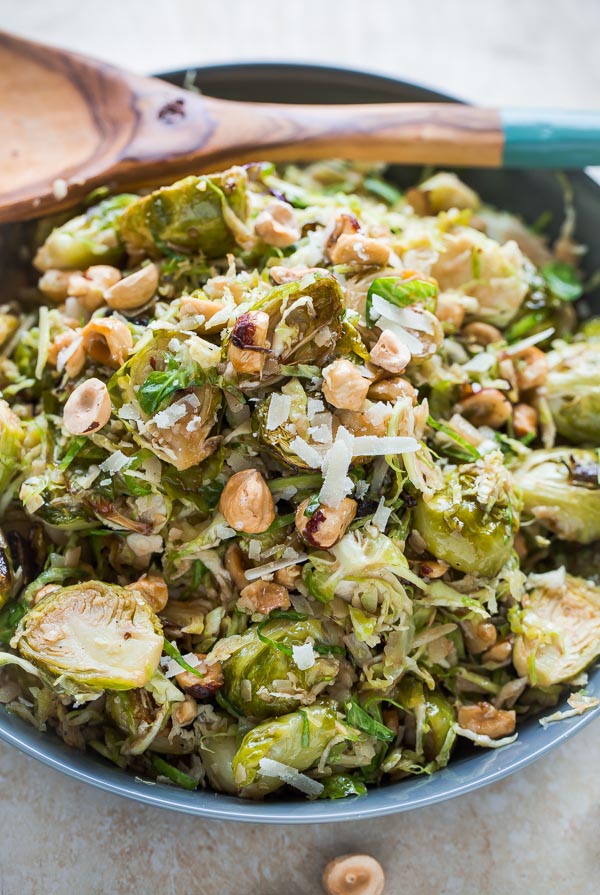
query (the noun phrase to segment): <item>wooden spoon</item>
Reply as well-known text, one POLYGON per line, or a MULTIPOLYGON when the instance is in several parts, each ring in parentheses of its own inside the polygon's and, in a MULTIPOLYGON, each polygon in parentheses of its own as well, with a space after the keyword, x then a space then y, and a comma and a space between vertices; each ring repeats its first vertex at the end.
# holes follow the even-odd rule
POLYGON ((254 160, 308 160, 336 156, 355 160, 459 166, 578 167, 600 163, 600 113, 503 112, 447 103, 315 106, 241 103, 208 98, 153 78, 134 75, 107 64, 0 32, 0 112, 3 133, 0 142, 0 221, 23 220, 71 206, 98 185, 138 187, 171 181, 179 176, 254 160))

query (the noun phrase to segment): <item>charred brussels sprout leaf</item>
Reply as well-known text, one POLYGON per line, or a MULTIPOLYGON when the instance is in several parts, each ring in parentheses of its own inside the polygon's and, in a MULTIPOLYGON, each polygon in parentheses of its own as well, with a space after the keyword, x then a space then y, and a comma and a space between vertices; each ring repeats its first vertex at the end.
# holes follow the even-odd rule
POLYGON ((555 424, 559 434, 572 443, 600 443, 600 340, 558 345, 548 356, 550 366, 546 383, 546 395, 555 424))
POLYGON ((321 644, 330 642, 321 622, 315 619, 298 621, 281 618, 264 623, 248 632, 245 645, 224 665, 225 684, 223 694, 235 708, 246 716, 264 718, 288 712, 303 702, 312 700, 337 674, 339 663, 332 655, 317 655, 313 666, 305 670, 299 670, 293 658, 293 647, 302 645, 309 640, 321 644), (276 682, 289 681, 289 686, 278 690, 276 682))
POLYGON ((315 764, 337 732, 337 713, 335 704, 331 701, 323 701, 286 715, 261 723, 246 734, 233 760, 233 771, 235 782, 245 797, 259 798, 281 787, 285 782, 279 778, 266 776, 260 773, 260 760, 267 758, 300 771, 305 771, 315 764), (308 724, 308 737, 305 733, 308 724))
POLYGON ((108 692, 106 699, 106 710, 110 718, 119 729, 127 734, 128 738, 121 748, 123 754, 137 755, 142 753, 149 747, 165 721, 169 706, 159 706, 147 690, 141 688, 126 691, 108 692))
POLYGON ((163 640, 160 622, 148 605, 135 591, 96 581, 91 581, 55 590, 47 595, 23 617, 11 643, 24 657, 50 675, 65 678, 84 689, 99 690, 126 690, 145 686, 151 679, 158 666, 163 648, 163 640))
POLYGON ((333 355, 335 347, 343 332, 344 302, 340 286, 332 275, 309 274, 300 281, 276 287, 262 299, 254 304, 249 310, 259 310, 268 314, 270 320, 268 334, 270 353, 266 360, 262 377, 262 385, 279 372, 279 366, 302 365, 324 366, 333 355))
POLYGON ((558 570, 540 578, 546 577, 546 582, 537 586, 524 597, 522 607, 515 607, 510 611, 511 628, 517 635, 513 650, 513 661, 518 674, 527 677, 533 685, 546 687, 569 680, 589 665, 600 653, 600 588, 581 578, 563 574, 558 570))
POLYGON ((509 475, 503 470, 501 456, 498 460, 498 474, 505 477, 497 495, 489 504, 485 497, 485 479, 476 464, 467 464, 450 473, 443 488, 437 492, 427 501, 420 496, 414 511, 414 526, 422 537, 430 553, 437 558, 447 562, 458 571, 492 577, 498 574, 511 555, 515 533, 518 527, 518 500, 513 491, 509 475))
POLYGON ((1 530, 0 531, 0 609, 10 598, 13 590, 14 578, 13 566, 9 547, 1 530))
POLYGON ((34 262, 38 269, 44 271, 54 268, 63 269, 84 269, 95 264, 116 264, 124 255, 124 248, 118 232, 119 220, 127 208, 138 200, 137 196, 129 194, 121 194, 104 200, 83 214, 72 219, 52 231, 44 243, 38 250, 34 262))
POLYGON ((208 257, 221 257, 236 246, 236 230, 244 227, 247 211, 246 187, 248 178, 242 168, 234 167, 226 171, 208 176, 190 176, 138 199, 127 211, 120 222, 121 235, 129 251, 141 251, 154 258, 173 250, 201 251, 208 257))
POLYGON ((515 479, 521 490, 525 511, 530 514, 541 524, 565 540, 587 544, 600 538, 600 486, 598 476, 598 456, 595 451, 575 448, 553 448, 555 449, 533 451, 515 472, 515 479), (597 475, 594 481, 594 469, 597 475))

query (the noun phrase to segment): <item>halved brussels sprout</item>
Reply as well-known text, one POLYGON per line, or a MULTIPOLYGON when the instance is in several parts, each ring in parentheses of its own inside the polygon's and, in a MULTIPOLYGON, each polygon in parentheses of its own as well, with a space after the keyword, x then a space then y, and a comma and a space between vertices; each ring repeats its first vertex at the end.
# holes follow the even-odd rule
POLYGON ((219 349, 197 336, 161 330, 114 375, 109 384, 109 390, 119 416, 131 430, 136 441, 143 447, 147 447, 161 459, 171 464, 181 471, 196 465, 213 453, 220 443, 220 438, 210 438, 209 434, 216 422, 222 393, 215 383, 219 349))
MULTIPOLYGON (((345 305, 340 285, 333 275, 312 272, 299 281, 278 286, 245 311, 262 311, 269 316, 268 340, 271 345, 261 375, 260 384, 264 385, 281 375, 280 367, 294 365, 314 365, 322 367, 333 357, 336 345, 342 335, 345 305)), ((224 341, 224 349, 228 350, 230 335, 224 341)))
POLYGON ((596 444, 600 442, 600 340, 561 344, 548 354, 549 368, 545 388, 547 400, 558 432, 569 441, 576 444, 587 443, 596 444))
POLYGON ((428 550, 434 557, 445 561, 459 571, 494 578, 509 559, 518 525, 519 502, 513 489, 510 475, 505 469, 500 455, 495 470, 488 472, 474 464, 467 464, 456 468, 447 474, 444 487, 427 500, 420 496, 414 511, 413 524, 423 539, 428 550), (491 482, 489 475, 497 477, 497 481, 491 482))
POLYGON ((522 609, 511 609, 510 617, 512 630, 517 634, 513 649, 513 662, 519 675, 528 677, 533 685, 546 687, 569 680, 585 669, 600 653, 600 589, 587 580, 566 574, 562 577, 559 570, 548 574, 548 580, 527 593, 522 602, 522 609))
POLYGON ((144 599, 133 590, 96 581, 88 581, 53 591, 41 600, 21 620, 11 644, 25 658, 52 675, 67 679, 92 690, 124 690, 144 686, 150 681, 158 667, 163 647, 162 627, 159 620, 144 599))
POLYGON ((232 763, 238 749, 239 736, 236 727, 231 727, 223 732, 209 733, 202 738, 199 748, 201 758, 210 785, 215 791, 238 795, 239 789, 234 779, 232 763))
POLYGON ((131 690, 108 693, 106 699, 106 711, 117 727, 126 734, 128 738, 121 748, 121 753, 133 755, 141 754, 150 747, 152 742, 159 732, 166 720, 169 710, 168 704, 158 705, 147 690, 140 688, 131 690))
POLYGON ((322 701, 292 713, 261 723, 247 733, 233 759, 233 773, 235 782, 244 797, 259 798, 280 788, 285 782, 279 778, 266 776, 260 773, 260 760, 267 758, 301 771, 307 770, 318 761, 329 743, 337 733, 337 711, 334 701, 322 701))
POLYGON ((436 214, 442 211, 447 211, 453 208, 478 210, 480 203, 480 199, 476 192, 459 179, 454 173, 440 171, 421 183, 416 187, 408 191, 407 199, 419 214, 436 214))
MULTIPOLYGON (((422 682, 408 675, 403 678, 394 695, 394 701, 401 705, 417 722, 423 724, 423 754, 428 761, 434 761, 447 743, 447 738, 452 732, 456 717, 455 711, 444 695, 438 690, 429 691, 422 682)), ((445 760, 449 759, 449 750, 445 760)))
POLYGON ((126 208, 139 198, 133 194, 121 194, 104 200, 89 209, 85 213, 70 220, 53 230, 36 253, 34 263, 37 269, 43 271, 55 268, 62 269, 84 269, 92 265, 117 263, 125 254, 123 244, 118 233, 118 222, 126 208))
POLYGON ((313 552, 303 571, 304 581, 311 595, 321 602, 327 603, 339 596, 353 602, 362 595, 371 603, 371 609, 376 613, 378 601, 398 606, 407 600, 400 580, 411 581, 413 577, 405 556, 398 546, 384 534, 373 534, 372 529, 365 531, 353 531, 346 534, 339 542, 327 551, 313 552))
POLYGON ((323 623, 315 619, 296 621, 280 617, 251 629, 245 636, 247 642, 224 665, 225 684, 223 690, 225 697, 244 715, 256 718, 266 718, 287 712, 305 703, 311 702, 336 676, 340 662, 333 656, 316 654, 314 664, 305 670, 299 668, 294 659, 292 647, 304 645, 308 640, 322 648, 333 644, 330 633, 325 630, 323 623))
POLYGON ((236 246, 236 237, 247 216, 247 200, 246 196, 247 178, 245 171, 239 167, 233 167, 225 171, 207 176, 190 176, 140 198, 130 207, 120 221, 120 234, 130 252, 143 252, 153 258, 165 254, 164 248, 188 251, 202 251, 208 257, 221 257, 236 246))
POLYGON ((542 525, 563 539, 587 544, 600 538, 600 492, 598 458, 597 452, 592 450, 559 447, 553 449, 532 451, 521 466, 514 471, 515 480, 521 491, 525 511, 533 516, 542 525))

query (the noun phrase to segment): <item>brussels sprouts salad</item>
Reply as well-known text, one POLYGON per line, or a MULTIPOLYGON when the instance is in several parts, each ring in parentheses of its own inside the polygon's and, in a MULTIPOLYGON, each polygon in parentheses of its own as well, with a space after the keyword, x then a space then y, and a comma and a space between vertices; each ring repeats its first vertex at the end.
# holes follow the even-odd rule
POLYGON ((553 708, 570 691, 571 711, 551 713, 549 720, 584 711, 597 702, 585 694, 586 669, 600 654, 600 592, 596 546, 600 538, 600 323, 577 318, 573 304, 583 293, 571 211, 555 244, 511 215, 487 205, 452 173, 435 173, 401 195, 379 169, 329 162, 279 170, 266 162, 184 180, 141 196, 96 194, 76 217, 41 223, 31 253, 37 284, 5 296, 0 312, 0 700, 9 711, 77 748, 92 750, 138 777, 258 799, 290 786, 310 799, 362 795, 370 785, 437 771, 461 748, 511 745, 524 718, 553 708))

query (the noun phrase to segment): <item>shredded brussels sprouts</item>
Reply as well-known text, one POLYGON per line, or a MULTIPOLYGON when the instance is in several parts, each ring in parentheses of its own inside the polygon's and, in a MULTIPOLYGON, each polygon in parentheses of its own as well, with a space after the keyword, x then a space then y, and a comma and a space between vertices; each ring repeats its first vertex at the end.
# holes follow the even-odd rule
MULTIPOLYGON (((259 800, 287 787, 307 798, 352 798, 385 781, 435 772, 449 763, 458 736, 467 748, 508 747, 518 735, 518 722, 581 688, 586 668, 600 655, 600 602, 595 544, 600 541, 600 417, 597 321, 577 325, 575 303, 582 292, 582 274, 525 222, 489 206, 454 174, 439 172, 402 195, 379 166, 361 168, 335 161, 278 170, 266 162, 185 179, 148 194, 107 197, 65 222, 42 222, 30 250, 41 279, 0 306, 0 686, 9 710, 79 748, 90 748, 131 773, 192 790, 202 787, 259 800)), ((572 695, 570 711, 555 710, 544 723, 591 708, 595 701, 572 695)))

